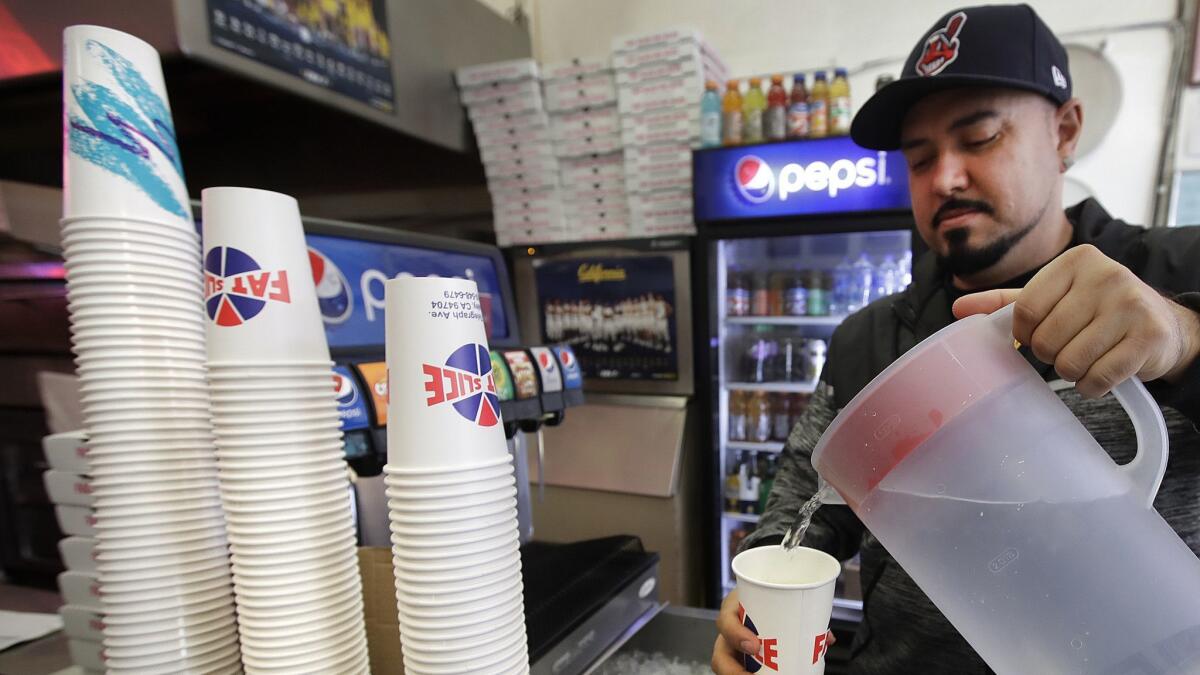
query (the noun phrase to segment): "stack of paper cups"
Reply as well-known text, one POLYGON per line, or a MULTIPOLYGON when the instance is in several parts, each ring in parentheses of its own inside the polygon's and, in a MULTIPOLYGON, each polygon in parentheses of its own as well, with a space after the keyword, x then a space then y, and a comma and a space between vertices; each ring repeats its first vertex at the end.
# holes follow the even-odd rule
POLYGON ((389 374, 388 462, 384 469, 391 527, 399 622, 406 673, 528 673, 522 582, 513 469, 504 436, 476 283, 467 280, 407 277, 386 283, 386 352, 389 374))
POLYGON ((222 501, 227 519, 244 662, 248 673, 302 669, 313 672, 355 673, 368 671, 360 577, 333 373, 297 203, 287 195, 245 188, 211 188, 203 191, 205 295, 210 386, 222 501))
POLYGON ((204 361, 205 351, 199 242, 192 222, 158 56, 148 44, 124 33, 92 26, 73 26, 64 31, 64 213, 62 232, 73 343, 80 381, 94 498, 95 555, 104 615, 104 660, 108 672, 240 672, 240 658, 225 528, 220 503, 204 361))

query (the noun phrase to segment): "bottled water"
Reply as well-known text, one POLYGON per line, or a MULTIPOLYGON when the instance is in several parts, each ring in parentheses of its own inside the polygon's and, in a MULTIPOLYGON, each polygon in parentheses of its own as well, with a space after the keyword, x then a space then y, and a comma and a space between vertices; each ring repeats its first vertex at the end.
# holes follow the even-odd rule
POLYGON ((864 307, 871 299, 873 273, 873 268, 868 256, 864 253, 852 264, 851 282, 849 286, 849 297, 847 303, 847 313, 855 312, 864 307))
POLYGON ((833 315, 842 315, 850 313, 851 290, 853 270, 848 259, 843 259, 834 269, 832 276, 832 296, 830 300, 829 313, 833 315))
POLYGON ((873 277, 872 300, 888 296, 899 290, 899 269, 890 253, 877 268, 873 277))

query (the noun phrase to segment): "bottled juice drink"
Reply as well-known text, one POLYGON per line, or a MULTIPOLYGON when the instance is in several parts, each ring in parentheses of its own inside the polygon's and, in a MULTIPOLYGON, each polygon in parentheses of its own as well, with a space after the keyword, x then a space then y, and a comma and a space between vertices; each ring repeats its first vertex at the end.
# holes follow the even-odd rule
POLYGON ((852 117, 850 91, 846 70, 838 67, 835 71, 835 76, 829 87, 830 107, 830 135, 849 135, 852 117))
POLYGON ((814 83, 808 99, 809 117, 809 138, 823 138, 829 135, 829 88, 824 71, 818 71, 814 76, 814 83))
POLYGON ((788 95, 782 84, 783 80, 782 75, 774 75, 771 79, 771 85, 767 95, 767 108, 765 122, 765 135, 767 140, 784 140, 787 135, 787 119, 788 95))
POLYGON ((766 109, 766 100, 762 91, 760 78, 750 78, 749 87, 743 99, 742 107, 743 113, 743 143, 761 143, 764 139, 763 119, 766 109))
POLYGON ((713 81, 706 81, 705 91, 701 98, 700 105, 700 141, 701 147, 713 147, 721 145, 721 133, 722 101, 717 89, 717 83, 713 81))
POLYGON ((743 137, 742 98, 739 91, 739 85, 737 80, 731 80, 727 82, 726 89, 722 102, 723 121, 722 125, 723 145, 729 146, 743 144, 743 137))
POLYGON ((796 73, 793 77, 793 84, 790 96, 787 118, 787 138, 806 138, 809 134, 809 120, 808 95, 805 85, 805 77, 803 73, 796 73))

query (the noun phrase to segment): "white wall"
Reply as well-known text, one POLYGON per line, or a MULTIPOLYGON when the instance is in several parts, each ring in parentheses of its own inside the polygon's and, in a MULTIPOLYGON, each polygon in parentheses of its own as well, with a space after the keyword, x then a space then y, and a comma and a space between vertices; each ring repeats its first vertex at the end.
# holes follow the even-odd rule
MULTIPOLYGON (((734 76, 813 70, 836 65, 849 68, 855 107, 872 92, 875 78, 885 72, 897 74, 916 38, 947 10, 967 4, 960 0, 842 0, 838 2, 807 2, 800 0, 756 0, 750 3, 727 0, 524 0, 523 5, 530 17, 535 56, 544 62, 608 54, 612 37, 674 25, 691 25, 700 30, 722 55, 734 76)), ((1099 149, 1079 162, 1071 173, 1090 188, 1113 214, 1141 224, 1151 221, 1170 66, 1170 33, 1166 29, 1129 31, 1133 25, 1173 20, 1177 9, 1176 0, 1032 0, 1031 4, 1064 41, 1097 45, 1106 32, 1105 53, 1114 61, 1122 77, 1125 98, 1115 126, 1099 149), (1114 27, 1127 29, 1112 33, 1114 27)), ((502 14, 519 0, 483 0, 502 14)))

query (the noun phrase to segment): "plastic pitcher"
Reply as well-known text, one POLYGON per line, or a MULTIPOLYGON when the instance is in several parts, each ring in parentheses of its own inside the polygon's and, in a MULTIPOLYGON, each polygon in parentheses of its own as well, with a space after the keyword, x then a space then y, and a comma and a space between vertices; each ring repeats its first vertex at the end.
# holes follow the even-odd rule
POLYGON ((886 368, 840 412, 813 452, 813 464, 979 654, 1000 675, 1087 673, 1200 673, 1200 561, 1151 506, 1168 462, 1166 430, 1158 407, 1136 377, 1119 384, 1113 393, 1133 420, 1139 450, 1133 461, 1118 467, 1013 346, 1011 306, 988 316, 972 316, 942 329, 886 368))

